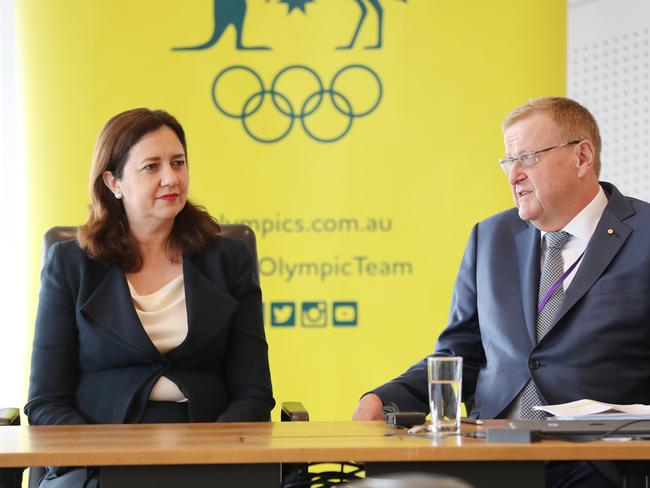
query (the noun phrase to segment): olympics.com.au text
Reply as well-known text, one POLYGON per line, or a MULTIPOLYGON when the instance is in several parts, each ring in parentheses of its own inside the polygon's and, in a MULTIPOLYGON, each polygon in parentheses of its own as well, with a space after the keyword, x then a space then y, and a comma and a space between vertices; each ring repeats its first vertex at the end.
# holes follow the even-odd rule
POLYGON ((295 217, 286 217, 278 213, 271 217, 245 218, 229 218, 222 214, 217 217, 218 222, 222 224, 232 224, 236 223, 249 225, 260 239, 272 234, 283 233, 289 234, 308 233, 390 233, 393 228, 393 219, 384 217, 317 217, 313 218, 295 217))

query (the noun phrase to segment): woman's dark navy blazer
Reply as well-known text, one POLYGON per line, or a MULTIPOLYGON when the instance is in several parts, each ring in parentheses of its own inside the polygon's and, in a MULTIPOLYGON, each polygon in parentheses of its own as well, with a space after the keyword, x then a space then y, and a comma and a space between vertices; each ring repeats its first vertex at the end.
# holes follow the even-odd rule
POLYGON ((50 250, 41 275, 41 287, 33 347, 29 399, 25 411, 31 424, 137 423, 143 416, 151 389, 162 374, 174 381, 189 401, 189 418, 191 422, 228 421, 268 421, 274 404, 268 361, 268 350, 262 322, 261 295, 255 263, 245 243, 236 239, 218 237, 203 254, 183 258, 184 287, 188 318, 188 336, 179 346, 163 355, 157 350, 143 328, 134 308, 124 273, 118 266, 105 264, 89 258, 74 240, 57 243, 50 250))

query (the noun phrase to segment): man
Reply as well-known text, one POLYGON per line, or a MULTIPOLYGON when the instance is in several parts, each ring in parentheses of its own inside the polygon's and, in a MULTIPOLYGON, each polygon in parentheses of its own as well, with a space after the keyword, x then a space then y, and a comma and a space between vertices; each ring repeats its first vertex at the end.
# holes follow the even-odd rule
MULTIPOLYGON (((486 418, 539 418, 532 405, 562 403, 584 398, 619 404, 650 403, 650 232, 650 204, 624 196, 611 184, 598 182, 601 143, 597 124, 588 110, 573 100, 557 97, 532 100, 510 113, 503 124, 506 157, 500 161, 510 184, 516 208, 497 214, 474 226, 459 271, 453 294, 449 323, 438 339, 435 354, 463 356, 463 400, 471 406, 470 416, 486 418)), ((428 411, 426 360, 420 361, 399 377, 363 396, 353 416, 357 420, 381 419, 383 404, 393 402, 402 410, 428 411)), ((590 463, 564 463, 547 470, 549 487, 563 479, 565 486, 612 486, 590 463)))

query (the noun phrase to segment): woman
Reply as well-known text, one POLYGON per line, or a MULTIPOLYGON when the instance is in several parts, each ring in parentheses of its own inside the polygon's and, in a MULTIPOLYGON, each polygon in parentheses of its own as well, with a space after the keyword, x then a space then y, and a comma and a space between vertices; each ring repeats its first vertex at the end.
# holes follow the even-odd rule
MULTIPOLYGON (((267 421, 274 405, 262 319, 261 298, 255 263, 244 242, 219 236, 219 225, 207 213, 187 200, 188 183, 187 150, 184 132, 177 120, 168 113, 140 108, 115 115, 102 130, 96 145, 90 179, 91 207, 88 222, 79 229, 77 239, 54 244, 44 264, 34 340, 29 396, 25 411, 31 424, 246 421, 267 421)), ((51 470, 46 478, 54 479, 59 472, 51 470)))

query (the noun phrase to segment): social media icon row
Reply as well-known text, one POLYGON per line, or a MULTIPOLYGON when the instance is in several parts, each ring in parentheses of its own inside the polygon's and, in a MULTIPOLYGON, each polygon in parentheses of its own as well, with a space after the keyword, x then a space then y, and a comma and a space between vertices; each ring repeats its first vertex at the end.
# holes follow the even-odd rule
POLYGON ((302 327, 327 327, 329 316, 328 312, 331 312, 331 323, 334 327, 353 327, 358 325, 358 303, 355 301, 336 301, 331 303, 331 311, 328 309, 327 302, 323 301, 305 301, 301 303, 286 301, 282 302, 271 302, 269 315, 270 321, 270 325, 274 327, 293 327, 297 325, 298 321, 298 311, 300 311, 300 320, 299 322, 302 327))

